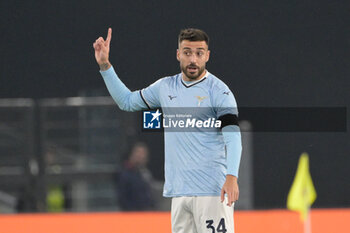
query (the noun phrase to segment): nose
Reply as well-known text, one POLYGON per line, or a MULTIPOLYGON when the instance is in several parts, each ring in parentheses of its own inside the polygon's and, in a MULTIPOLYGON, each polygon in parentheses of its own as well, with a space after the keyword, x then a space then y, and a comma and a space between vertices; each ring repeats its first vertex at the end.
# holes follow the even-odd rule
POLYGON ((196 54, 192 53, 194 54, 191 54, 190 58, 190 62, 196 64, 197 58, 196 54))

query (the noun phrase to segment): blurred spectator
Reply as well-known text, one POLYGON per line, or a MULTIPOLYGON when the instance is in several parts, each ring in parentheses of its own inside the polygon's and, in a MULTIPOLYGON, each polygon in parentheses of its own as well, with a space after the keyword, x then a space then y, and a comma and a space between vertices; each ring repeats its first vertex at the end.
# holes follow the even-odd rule
MULTIPOLYGON (((60 183, 50 181, 50 182, 46 183, 46 212, 64 212, 71 208, 71 203, 67 200, 69 200, 69 193, 68 195, 69 187, 66 182, 58 182, 60 183)), ((61 161, 58 159, 62 159, 62 153, 60 153, 56 145, 50 145, 46 148, 45 159, 46 165, 46 170, 51 173, 60 174, 61 172, 61 161)))
POLYGON ((124 165, 122 170, 119 176, 118 183, 118 191, 119 203, 122 210, 129 211, 151 210, 154 209, 154 197, 151 186, 153 181, 152 175, 146 166, 148 161, 149 151, 147 145, 143 143, 136 143, 132 148, 127 160, 124 165))
POLYGON ((35 212, 39 211, 39 209, 37 203, 37 198, 34 193, 35 191, 33 187, 34 185, 33 181, 29 181, 29 185, 25 185, 19 188, 19 195, 17 198, 16 211, 20 213, 27 212, 35 212))
POLYGON ((50 212, 64 212, 65 208, 65 196, 64 191, 62 185, 49 185, 47 192, 46 201, 47 211, 50 212))

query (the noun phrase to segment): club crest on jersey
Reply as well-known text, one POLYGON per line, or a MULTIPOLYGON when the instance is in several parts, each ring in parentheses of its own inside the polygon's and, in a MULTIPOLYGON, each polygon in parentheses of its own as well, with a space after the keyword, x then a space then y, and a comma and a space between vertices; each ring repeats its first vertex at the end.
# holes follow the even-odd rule
POLYGON ((199 107, 203 100, 207 98, 207 96, 202 96, 204 97, 198 96, 194 96, 196 97, 198 101, 198 105, 197 106, 199 107))

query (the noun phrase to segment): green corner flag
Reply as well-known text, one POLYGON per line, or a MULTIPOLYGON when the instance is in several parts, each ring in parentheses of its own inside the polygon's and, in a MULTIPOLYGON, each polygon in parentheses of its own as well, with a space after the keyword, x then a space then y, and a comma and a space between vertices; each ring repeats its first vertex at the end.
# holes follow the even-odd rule
POLYGON ((307 219, 310 207, 315 201, 317 196, 316 191, 313 184, 309 170, 309 158, 307 153, 303 153, 300 157, 296 174, 292 185, 288 195, 287 202, 287 208, 291 210, 298 211, 300 214, 301 220, 304 221, 307 219))

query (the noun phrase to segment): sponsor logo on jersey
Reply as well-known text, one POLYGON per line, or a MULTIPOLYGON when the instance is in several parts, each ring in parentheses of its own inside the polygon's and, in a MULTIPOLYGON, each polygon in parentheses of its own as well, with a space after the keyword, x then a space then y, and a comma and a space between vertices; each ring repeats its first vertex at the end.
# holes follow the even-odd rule
POLYGON ((174 96, 168 95, 169 99, 171 100, 177 97, 178 96, 174 96))

